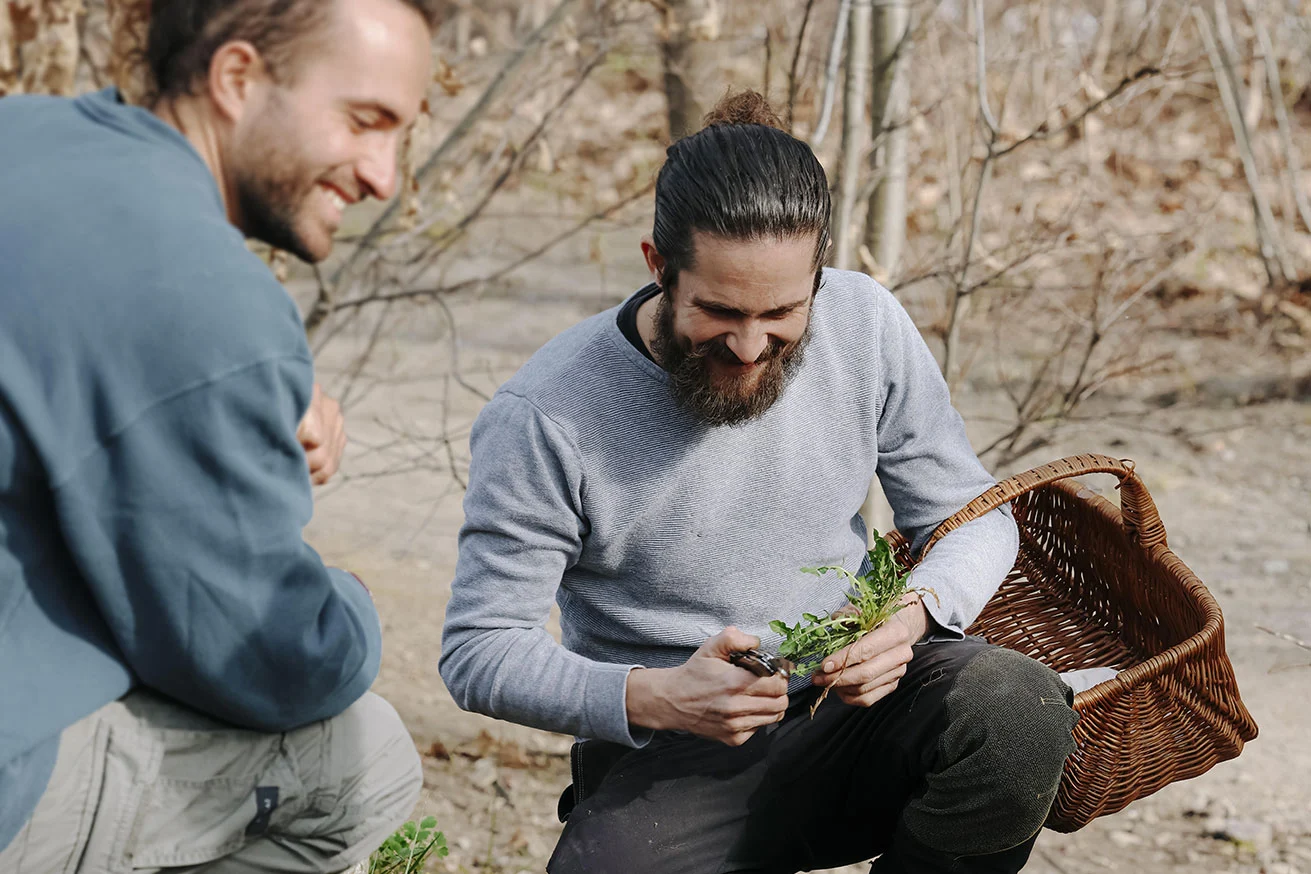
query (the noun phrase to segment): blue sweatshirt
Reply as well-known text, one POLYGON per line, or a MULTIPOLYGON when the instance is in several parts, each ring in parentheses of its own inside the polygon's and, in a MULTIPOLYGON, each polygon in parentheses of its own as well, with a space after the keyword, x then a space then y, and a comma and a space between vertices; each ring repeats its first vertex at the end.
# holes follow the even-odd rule
POLYGON ((254 730, 283 731, 337 714, 367 690, 378 670, 381 642, 379 618, 363 585, 347 572, 326 567, 301 536, 313 509, 305 458, 295 435, 313 388, 312 360, 295 305, 227 219, 214 178, 195 150, 176 130, 143 109, 124 106, 112 89, 72 100, 21 96, 0 100, 0 705, 0 850, 25 823, 49 779, 62 729, 141 684, 219 719, 254 730))

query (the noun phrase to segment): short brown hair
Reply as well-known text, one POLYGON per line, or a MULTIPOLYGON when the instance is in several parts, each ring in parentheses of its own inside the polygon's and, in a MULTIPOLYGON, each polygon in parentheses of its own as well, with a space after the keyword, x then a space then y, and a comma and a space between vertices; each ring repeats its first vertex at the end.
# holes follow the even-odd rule
MULTIPOLYGON (((249 41, 269 66, 270 74, 276 77, 294 60, 297 49, 324 24, 330 14, 334 0, 153 0, 144 59, 151 75, 150 102, 191 93, 196 83, 205 77, 214 54, 223 45, 232 41, 249 41)), ((442 3, 438 0, 398 0, 420 12, 430 28, 435 28, 442 3)))

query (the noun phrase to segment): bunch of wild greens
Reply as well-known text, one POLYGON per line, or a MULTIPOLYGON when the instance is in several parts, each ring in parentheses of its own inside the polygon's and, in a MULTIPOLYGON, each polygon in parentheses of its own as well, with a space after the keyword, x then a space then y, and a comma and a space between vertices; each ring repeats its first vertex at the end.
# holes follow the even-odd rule
POLYGON ((370 857, 367 870, 369 874, 417 874, 423 870, 425 861, 431 855, 439 858, 447 856, 449 852, 443 832, 435 831, 436 819, 430 816, 417 823, 408 821, 389 837, 383 843, 370 857))
POLYGON ((887 540, 874 530, 873 548, 869 550, 870 568, 866 573, 856 575, 841 567, 802 568, 804 572, 819 575, 832 571, 844 577, 852 587, 846 594, 850 605, 823 618, 806 612, 795 627, 777 619, 770 623, 771 629, 785 637, 778 654, 796 663, 795 675, 805 676, 811 673, 829 656, 856 641, 891 618, 903 607, 902 597, 909 592, 922 591, 908 587, 909 572, 899 565, 887 540))

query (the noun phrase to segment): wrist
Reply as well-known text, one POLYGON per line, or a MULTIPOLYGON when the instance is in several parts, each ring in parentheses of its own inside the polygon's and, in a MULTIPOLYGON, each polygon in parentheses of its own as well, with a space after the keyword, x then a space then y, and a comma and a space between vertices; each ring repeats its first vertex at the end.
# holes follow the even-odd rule
POLYGON ((924 639, 935 624, 921 598, 917 595, 897 614, 908 627, 911 642, 916 643, 924 639))
POLYGON ((625 699, 627 720, 631 726, 655 730, 673 727, 665 723, 662 686, 669 669, 656 669, 639 667, 630 671, 627 676, 625 699))

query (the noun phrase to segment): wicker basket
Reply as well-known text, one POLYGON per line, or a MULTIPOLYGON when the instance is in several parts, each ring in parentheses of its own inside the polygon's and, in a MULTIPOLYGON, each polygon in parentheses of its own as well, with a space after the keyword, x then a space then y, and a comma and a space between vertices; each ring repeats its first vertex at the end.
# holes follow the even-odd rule
MULTIPOLYGON (((1075 696, 1077 750, 1066 762, 1063 779, 1047 825, 1062 833, 1077 830, 1098 816, 1113 813, 1172 782, 1201 774, 1217 763, 1237 756, 1258 728, 1242 703, 1224 644, 1223 617, 1212 595, 1166 544, 1166 534, 1153 501, 1130 462, 1099 455, 1079 455, 1055 462, 1002 481, 942 524, 931 537, 925 551, 948 532, 1009 501, 1020 529, 1020 550, 1015 567, 969 631, 997 644, 1026 654, 1061 672, 1093 667, 1116 667, 1120 674, 1075 696), (1110 473, 1120 478, 1121 509, 1069 478, 1090 473, 1110 473)), ((894 532, 890 539, 904 563, 911 564, 906 541, 894 532)))

